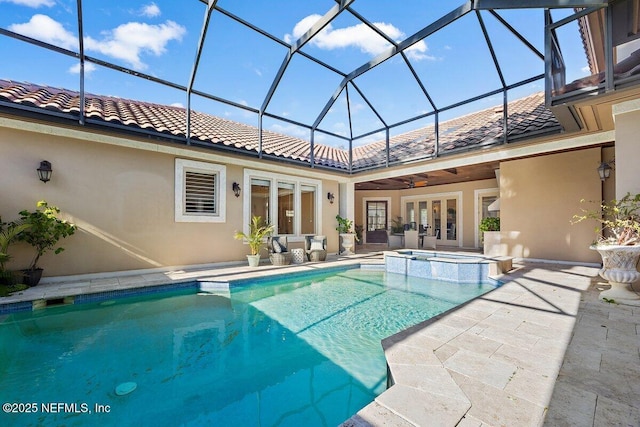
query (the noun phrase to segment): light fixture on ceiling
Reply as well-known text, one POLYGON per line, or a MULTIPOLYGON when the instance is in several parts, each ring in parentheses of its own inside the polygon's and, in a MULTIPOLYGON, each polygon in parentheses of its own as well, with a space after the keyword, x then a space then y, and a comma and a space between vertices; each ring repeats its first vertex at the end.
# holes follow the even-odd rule
POLYGON ((241 190, 240 186, 237 182, 233 182, 232 187, 232 189, 234 193, 235 197, 239 197, 241 192, 241 190))
POLYGON ((414 178, 410 178, 410 180, 408 184, 408 188, 412 189, 415 188, 415 183, 413 179, 414 178))
POLYGON ((329 192, 327 194, 327 199, 329 200, 330 204, 333 204, 334 202, 335 197, 333 193, 329 192))
POLYGON ((609 162, 602 161, 597 170, 601 180, 603 183, 606 179, 610 177, 611 170, 613 169, 610 164, 615 162, 613 160, 609 162))
POLYGON ((40 166, 37 170, 38 174, 40 180, 45 183, 49 181, 51 178, 52 172, 52 168, 51 163, 45 160, 44 160, 40 162, 40 166))

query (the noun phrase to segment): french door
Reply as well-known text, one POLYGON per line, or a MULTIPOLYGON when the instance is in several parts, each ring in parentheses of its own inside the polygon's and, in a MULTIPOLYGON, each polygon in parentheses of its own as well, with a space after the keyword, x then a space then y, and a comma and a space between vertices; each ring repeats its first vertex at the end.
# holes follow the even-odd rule
POLYGON ((459 226, 460 222, 459 211, 459 202, 460 198, 457 196, 437 196, 410 200, 404 202, 404 221, 409 227, 417 229, 421 233, 437 236, 437 240, 438 244, 449 245, 458 245, 460 241, 460 237, 459 226))
POLYGON ((388 235, 387 236, 388 220, 388 205, 387 201, 366 201, 366 243, 387 243, 388 235))

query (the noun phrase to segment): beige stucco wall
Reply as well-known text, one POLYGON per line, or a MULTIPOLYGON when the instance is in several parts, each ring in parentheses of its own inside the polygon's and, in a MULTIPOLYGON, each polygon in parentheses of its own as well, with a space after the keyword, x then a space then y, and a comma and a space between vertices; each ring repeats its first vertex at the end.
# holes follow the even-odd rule
POLYGON ((372 200, 390 198, 389 209, 389 226, 391 226, 391 220, 399 216, 404 216, 401 201, 403 197, 431 197, 438 194, 449 193, 462 192, 462 197, 460 201, 462 206, 462 212, 458 214, 458 220, 462 222, 458 224, 458 229, 462 224, 462 247, 475 247, 475 235, 476 231, 475 220, 475 190, 488 189, 493 189, 497 188, 497 184, 496 179, 484 180, 453 184, 416 188, 412 189, 389 191, 356 191, 356 216, 358 224, 364 224, 365 218, 364 213, 365 205, 364 200, 368 199, 372 200))
POLYGON ((616 198, 621 198, 628 192, 635 194, 640 193, 640 175, 638 165, 638 159, 640 159, 640 143, 639 139, 640 131, 640 100, 633 100, 617 105, 613 108, 615 123, 615 136, 616 140, 615 151, 616 193, 616 198))
MULTIPOLYGON (((175 157, 188 158, 182 155, 136 149, 32 132, 0 128, 0 214, 5 222, 16 219, 21 209, 33 210, 37 201, 43 199, 63 210, 63 216, 80 226, 76 234, 61 242, 66 250, 58 255, 46 254, 38 264, 45 269, 44 276, 52 276, 188 265, 230 261, 242 261, 249 252, 247 245, 233 239, 233 232, 243 228, 243 197, 236 198, 231 190, 231 183, 237 181, 245 192, 249 186, 243 182, 243 166, 227 164, 226 223, 175 223, 174 218, 174 179, 175 157), (36 170, 41 160, 51 161, 53 169, 53 179, 45 184, 38 180, 36 170)), ((338 210, 337 204, 330 205, 326 199, 326 191, 338 192, 338 181, 324 179, 322 183, 325 196, 321 198, 323 233, 328 235, 329 251, 336 252, 338 239, 334 220, 338 210)), ((25 244, 11 247, 14 259, 8 268, 25 268, 32 253, 25 244)), ((306 176, 304 170, 263 162, 265 169, 293 175, 306 176)), ((303 247, 303 242, 296 242, 290 247, 303 247)))
POLYGON ((580 208, 586 206, 580 203, 581 199, 597 201, 601 200, 601 183, 596 170, 601 160, 601 148, 594 148, 582 150, 503 162, 501 164, 501 228, 503 243, 507 244, 509 255, 528 258, 588 262, 600 262, 600 256, 587 248, 595 240, 594 223, 571 224, 573 215, 580 212, 580 208))

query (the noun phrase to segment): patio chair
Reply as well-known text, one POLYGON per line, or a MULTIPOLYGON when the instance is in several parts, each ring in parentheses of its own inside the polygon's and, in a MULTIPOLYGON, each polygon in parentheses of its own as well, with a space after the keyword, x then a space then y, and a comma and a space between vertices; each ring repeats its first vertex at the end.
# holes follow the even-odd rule
POLYGON ((267 244, 269 252, 269 258, 272 264, 277 266, 290 265, 292 260, 292 256, 288 249, 288 244, 286 236, 272 236, 268 238, 267 244))
POLYGON ((326 248, 327 244, 327 240, 326 236, 305 236, 305 251, 307 255, 308 260, 313 262, 322 261, 326 261, 327 252, 326 248))
POLYGON ((419 247, 419 234, 418 230, 406 230, 404 233, 404 247, 408 249, 418 249, 419 247))

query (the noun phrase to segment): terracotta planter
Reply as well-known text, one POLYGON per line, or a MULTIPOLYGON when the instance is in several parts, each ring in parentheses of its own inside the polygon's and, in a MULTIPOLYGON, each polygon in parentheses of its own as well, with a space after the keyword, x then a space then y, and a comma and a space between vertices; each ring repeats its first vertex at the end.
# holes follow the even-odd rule
POLYGON ((611 288, 600 293, 600 298, 604 298, 612 300, 617 303, 631 305, 640 306, 640 295, 632 289, 632 284, 640 279, 640 273, 637 269, 638 262, 640 259, 640 246, 612 246, 592 246, 591 249, 599 252, 603 261, 603 267, 599 272, 600 276, 609 282, 611 288))

